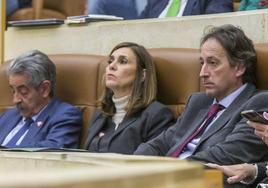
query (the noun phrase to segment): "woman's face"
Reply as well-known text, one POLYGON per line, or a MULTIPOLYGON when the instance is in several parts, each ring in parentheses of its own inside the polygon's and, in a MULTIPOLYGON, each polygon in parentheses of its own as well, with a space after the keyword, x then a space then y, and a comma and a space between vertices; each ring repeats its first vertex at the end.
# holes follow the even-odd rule
POLYGON ((121 48, 114 51, 109 58, 108 62, 109 64, 106 68, 106 87, 110 89, 114 92, 114 97, 119 98, 130 94, 136 75, 137 65, 137 60, 135 55, 130 48, 124 47, 125 48, 121 48))

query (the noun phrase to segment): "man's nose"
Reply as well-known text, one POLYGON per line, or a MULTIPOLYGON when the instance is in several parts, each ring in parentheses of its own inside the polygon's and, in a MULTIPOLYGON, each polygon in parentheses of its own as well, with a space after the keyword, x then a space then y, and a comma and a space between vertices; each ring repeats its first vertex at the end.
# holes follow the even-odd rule
POLYGON ((16 104, 20 102, 22 101, 20 100, 22 100, 20 95, 16 92, 14 92, 13 97, 13 103, 16 104))
POLYGON ((201 65, 201 69, 199 75, 201 77, 209 76, 208 75, 208 66, 207 68, 206 64, 202 64, 204 65, 201 65))

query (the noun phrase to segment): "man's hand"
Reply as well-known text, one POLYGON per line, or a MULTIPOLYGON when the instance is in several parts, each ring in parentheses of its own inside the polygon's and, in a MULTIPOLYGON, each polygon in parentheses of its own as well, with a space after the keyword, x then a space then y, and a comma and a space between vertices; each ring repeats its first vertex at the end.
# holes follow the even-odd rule
POLYGON ((256 170, 254 165, 245 163, 244 164, 240 164, 227 166, 223 166, 215 164, 209 163, 204 165, 217 169, 221 171, 227 176, 228 176, 227 182, 230 184, 237 183, 241 181, 245 181, 248 182, 252 180, 254 178, 256 174, 256 170))

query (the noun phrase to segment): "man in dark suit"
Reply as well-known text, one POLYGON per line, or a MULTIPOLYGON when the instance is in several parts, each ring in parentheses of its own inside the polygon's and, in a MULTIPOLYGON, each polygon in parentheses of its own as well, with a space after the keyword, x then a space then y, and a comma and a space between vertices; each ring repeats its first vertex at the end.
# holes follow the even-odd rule
POLYGON ((254 85, 255 81, 256 54, 251 40, 247 38, 242 30, 232 25, 224 25, 224 26, 212 28, 203 38, 201 42, 200 57, 201 68, 200 75, 204 86, 205 92, 192 94, 188 101, 184 112, 178 119, 176 124, 165 131, 154 139, 144 144, 141 144, 135 152, 135 154, 145 155, 168 156, 175 157, 181 159, 188 159, 219 164, 234 164, 238 163, 259 161, 265 159, 268 155, 266 147, 260 139, 254 135, 254 130, 246 124, 246 120, 242 119, 240 112, 246 109, 253 109, 268 108, 268 102, 261 101, 258 97, 244 106, 244 104, 257 92, 254 85), (210 107, 219 106, 218 111, 214 110, 212 117, 210 107))
MULTIPOLYGON (((182 16, 195 15, 208 14, 221 13, 228 12, 232 12, 233 10, 233 1, 231 0, 190 0, 184 1, 186 0, 180 0, 180 6, 177 11, 176 17, 177 15, 182 16)), ((143 19, 146 18, 168 17, 168 11, 171 5, 173 0, 148 0, 148 1, 147 5, 145 9, 141 14, 139 18, 143 19)))
MULTIPOLYGON (((245 184, 251 185, 251 187, 255 187, 258 183, 258 188, 263 188, 268 187, 268 164, 267 160, 264 162, 259 162, 255 164, 251 164, 247 163, 231 165, 226 165, 210 164, 212 163, 206 164, 206 165, 213 168, 216 168, 224 172, 225 175, 228 176, 228 180, 227 178, 228 183, 233 184, 241 181, 245 184)), ((267 124, 260 123, 256 122, 249 122, 247 123, 255 129, 255 133, 268 147, 268 128, 267 124)), ((266 103, 268 96, 268 92, 264 92, 266 93, 262 93, 255 96, 253 97, 258 97, 258 101, 267 105, 266 103)), ((268 114, 267 112, 263 112, 265 109, 259 109, 259 111, 264 113, 261 115, 266 119, 268 119, 268 114)), ((257 152, 256 155, 258 155, 257 152)), ((256 102, 255 100, 254 103, 256 102)))
POLYGON ((24 54, 15 59, 9 66, 7 70, 7 74, 9 79, 9 84, 13 92, 13 101, 16 107, 9 110, 2 114, 0 118, 0 142, 2 146, 10 148, 19 147, 30 147, 69 148, 74 148, 78 147, 80 131, 81 131, 81 114, 79 110, 69 104, 61 102, 60 100, 54 97, 56 76, 56 68, 54 64, 46 55, 39 51, 35 50, 24 54))

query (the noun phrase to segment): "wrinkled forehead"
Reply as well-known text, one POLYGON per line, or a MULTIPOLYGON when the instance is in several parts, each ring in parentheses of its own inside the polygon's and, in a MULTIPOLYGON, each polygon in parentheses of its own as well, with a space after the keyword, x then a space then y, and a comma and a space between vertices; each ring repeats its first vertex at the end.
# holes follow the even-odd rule
POLYGON ((116 57, 126 57, 127 59, 136 60, 136 56, 132 49, 127 47, 124 47, 120 48, 114 51, 111 55, 111 56, 116 57))
POLYGON ((10 74, 8 78, 9 82, 9 85, 13 87, 17 87, 21 85, 29 86, 27 85, 29 85, 29 76, 27 74, 23 73, 12 73, 14 74, 10 74))
POLYGON ((226 56, 226 51, 220 43, 215 39, 211 38, 210 40, 209 38, 206 42, 205 41, 202 45, 200 49, 200 55, 202 58, 213 57, 220 58, 226 56))

